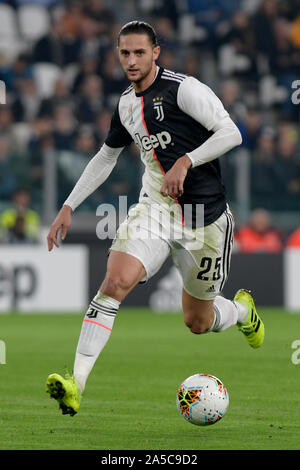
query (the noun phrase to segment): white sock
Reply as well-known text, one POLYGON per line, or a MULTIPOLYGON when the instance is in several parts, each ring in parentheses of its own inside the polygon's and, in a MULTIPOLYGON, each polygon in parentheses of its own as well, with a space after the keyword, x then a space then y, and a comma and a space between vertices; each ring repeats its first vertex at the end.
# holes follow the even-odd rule
POLYGON ((114 322, 120 303, 116 300, 103 294, 99 291, 92 301, 84 317, 75 357, 73 373, 82 393, 83 391, 88 377, 100 353, 105 346, 110 336, 114 322))
POLYGON ((248 308, 243 304, 239 302, 235 302, 225 298, 221 296, 216 296, 213 306, 215 315, 213 323, 209 331, 220 332, 225 330, 233 325, 237 323, 243 323, 247 316, 248 312, 248 308))
POLYGON ((237 306, 238 312, 238 318, 237 322, 240 323, 244 323, 248 315, 248 307, 245 305, 243 303, 234 301, 233 303, 237 306))

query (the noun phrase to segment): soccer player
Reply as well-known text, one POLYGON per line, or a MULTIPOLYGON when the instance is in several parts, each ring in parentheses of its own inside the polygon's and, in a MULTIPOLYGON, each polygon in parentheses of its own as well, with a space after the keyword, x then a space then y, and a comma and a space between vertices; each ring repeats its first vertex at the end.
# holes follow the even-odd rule
POLYGON ((146 22, 133 21, 123 26, 118 37, 118 52, 121 65, 131 84, 122 94, 112 119, 109 133, 101 149, 90 161, 52 224, 47 238, 49 251, 59 246, 58 234, 63 241, 71 222, 71 215, 78 205, 106 180, 112 171, 123 148, 135 142, 139 149, 145 168, 139 201, 120 225, 110 250, 105 278, 86 312, 77 346, 72 375, 51 374, 46 381, 47 390, 58 402, 63 414, 73 415, 78 412, 81 398, 88 377, 99 355, 109 339, 117 312, 123 299, 138 284, 155 275, 170 254, 183 279, 182 302, 185 323, 192 333, 221 332, 235 324, 243 334, 251 347, 260 347, 264 339, 264 325, 257 313, 253 299, 248 291, 240 289, 232 300, 224 298, 221 293, 229 272, 234 222, 226 200, 218 158, 241 143, 240 132, 213 91, 195 78, 161 68, 156 64, 160 51, 154 29, 146 22))

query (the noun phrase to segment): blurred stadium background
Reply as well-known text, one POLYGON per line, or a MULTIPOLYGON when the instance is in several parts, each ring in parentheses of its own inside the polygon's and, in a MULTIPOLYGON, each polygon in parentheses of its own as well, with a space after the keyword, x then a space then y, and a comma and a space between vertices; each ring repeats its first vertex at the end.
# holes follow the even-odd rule
MULTIPOLYGON (((143 169, 136 148, 132 146, 124 151, 108 181, 77 209, 73 217, 73 224, 63 247, 51 254, 47 252, 45 238, 50 224, 89 160, 97 151, 106 137, 112 114, 120 94, 129 85, 118 63, 116 51, 116 35, 125 22, 135 19, 147 20, 155 27, 162 50, 158 63, 163 67, 193 75, 211 87, 221 99, 242 133, 243 145, 221 158, 224 180, 236 222, 235 240, 231 276, 226 287, 226 294, 230 295, 240 286, 253 289, 260 305, 283 306, 294 311, 300 311, 300 295, 297 283, 300 267, 300 142, 299 138, 300 106, 300 0, 87 0, 13 0, 0 2, 0 79, 6 90, 6 101, 1 96, 0 113, 0 311, 79 311, 85 308, 104 275, 108 248, 112 240, 99 240, 97 207, 103 203, 113 204, 117 209, 120 195, 128 195, 128 207, 137 201, 143 169)), ((180 309, 180 282, 176 271, 168 262, 155 278, 129 295, 124 304, 135 306, 151 306, 155 311, 180 309)))

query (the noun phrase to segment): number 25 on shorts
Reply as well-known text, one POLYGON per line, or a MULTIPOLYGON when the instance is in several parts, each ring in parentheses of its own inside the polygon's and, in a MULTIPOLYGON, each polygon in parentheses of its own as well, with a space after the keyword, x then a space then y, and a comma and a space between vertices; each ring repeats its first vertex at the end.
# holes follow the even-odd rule
MULTIPOLYGON (((196 278, 205 281, 211 280, 207 274, 210 273, 213 263, 213 261, 211 257, 203 257, 201 260, 200 267, 203 268, 198 274, 196 278)), ((217 257, 215 260, 214 269, 212 276, 212 280, 216 281, 220 279, 221 275, 221 257, 217 257)))

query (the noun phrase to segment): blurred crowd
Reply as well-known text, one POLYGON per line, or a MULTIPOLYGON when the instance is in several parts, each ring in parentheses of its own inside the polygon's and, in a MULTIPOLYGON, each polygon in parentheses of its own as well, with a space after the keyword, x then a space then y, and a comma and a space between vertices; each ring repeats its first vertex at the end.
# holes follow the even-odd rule
MULTIPOLYGON (((164 67, 194 76, 211 87, 219 97, 242 133, 243 141, 242 148, 249 154, 250 182, 250 210, 263 209, 269 211, 300 211, 300 142, 299 138, 300 110, 300 0, 126 0, 18 0, 0 1, 0 79, 6 84, 6 103, 0 105, 0 212, 11 209, 17 191, 27 191, 32 209, 42 219, 46 159, 55 159, 57 171, 57 209, 63 203, 88 161, 98 150, 106 137, 112 114, 121 92, 129 85, 119 65, 116 49, 117 34, 124 22, 140 19, 150 22, 156 30, 162 50, 158 63, 164 67)), ((123 152, 114 171, 108 180, 81 206, 79 210, 94 210, 102 202, 115 203, 120 195, 128 195, 130 205, 138 200, 142 170, 136 146, 131 146, 123 152)), ((229 199, 235 199, 236 176, 234 156, 229 154, 221 159, 225 183, 228 189, 229 199)), ((242 236, 237 243, 243 247, 242 236)))

